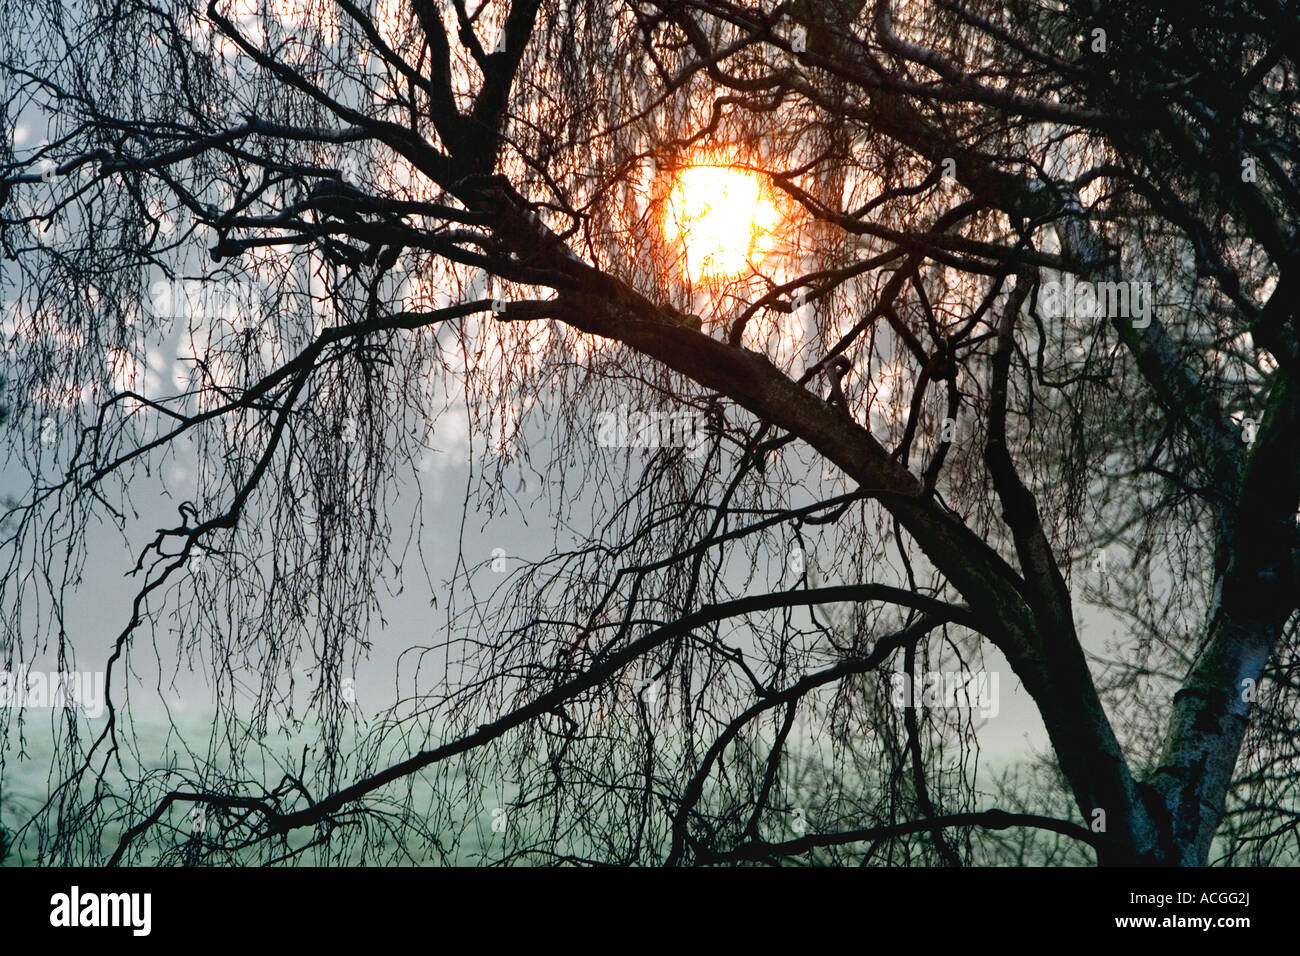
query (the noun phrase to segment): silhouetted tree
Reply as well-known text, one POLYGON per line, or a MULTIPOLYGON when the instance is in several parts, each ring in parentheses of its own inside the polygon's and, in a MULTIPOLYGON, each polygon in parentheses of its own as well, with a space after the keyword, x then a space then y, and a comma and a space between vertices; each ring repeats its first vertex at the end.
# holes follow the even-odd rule
POLYGON ((49 123, 43 144, 6 141, 0 183, 11 445, 34 481, 6 539, 4 648, 10 659, 35 622, 64 649, 59 610, 75 590, 90 525, 108 518, 131 530, 129 492, 171 453, 196 455, 175 523, 140 543, 137 596, 110 655, 111 718, 101 734, 65 724, 57 785, 37 819, 46 858, 113 860, 343 859, 423 840, 449 859, 480 812, 497 810, 506 860, 699 863, 787 860, 949 864, 1046 859, 1189 865, 1287 859, 1296 829, 1297 355, 1297 11, 1279 2, 953 0, 748 4, 567 0, 150 4, 22 4, 0 33, 8 123, 49 123), (468 420, 472 473, 455 577, 438 588, 437 682, 406 683, 385 720, 355 727, 347 668, 379 633, 383 596, 411 565, 406 522, 431 429, 468 420), (134 749, 122 697, 128 660, 170 627, 211 672, 223 709, 207 755, 181 750, 162 772, 134 749), (995 788, 977 770, 976 711, 898 696, 899 676, 983 671, 1024 687, 1040 714, 1054 759, 1037 781, 995 788), (666 224, 684 168, 745 169, 778 219, 739 270, 701 271, 666 224), (263 787, 266 722, 300 653, 312 656, 320 746, 263 787), (527 561, 469 527, 518 509, 555 519, 552 553, 527 561), (149 348, 179 334, 188 377, 149 384, 149 348), (1081 610, 1113 627, 1112 642, 1081 641, 1081 610), (187 816, 201 806, 208 822, 193 838, 187 816), (233 699, 251 681, 253 713, 233 699))

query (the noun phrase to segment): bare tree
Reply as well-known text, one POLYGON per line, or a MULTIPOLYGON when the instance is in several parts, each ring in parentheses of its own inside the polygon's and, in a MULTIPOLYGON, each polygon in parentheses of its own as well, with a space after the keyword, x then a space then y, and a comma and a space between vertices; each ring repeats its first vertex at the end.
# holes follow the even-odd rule
POLYGON ((776 5, 575 0, 214 3, 26 3, 0 33, 9 125, 38 113, 50 126, 43 144, 6 143, 0 181, 11 458, 30 470, 31 493, 10 513, 2 584, 8 662, 42 640, 71 655, 61 611, 77 592, 95 522, 141 535, 130 501, 168 456, 195 456, 175 522, 138 542, 133 608, 110 649, 108 726, 91 734, 67 713, 49 802, 29 822, 44 858, 112 862, 451 857, 490 809, 504 860, 686 864, 773 861, 939 864, 1046 859, 1180 865, 1294 859, 1296 832, 1297 229, 1297 10, 1283 2, 793 2, 776 5), (420 563, 419 456, 458 418, 468 423, 471 468, 455 576, 435 587, 439 636, 381 721, 357 723, 346 682, 395 591, 420 563), (979 766, 977 713, 896 693, 935 672, 967 676, 1005 669, 1035 702, 1053 758, 1034 784, 994 787, 979 766), (125 693, 131 661, 173 631, 180 661, 209 670, 222 711, 205 753, 178 743, 160 764, 134 740, 125 693), (268 716, 289 706, 284 681, 303 657, 312 663, 317 747, 266 778, 268 716), (740 240, 710 255, 681 220, 688 191, 726 191, 745 193, 740 240), (540 561, 485 550, 473 527, 520 510, 554 518, 554 547, 540 561), (185 380, 149 384, 148 350, 165 337, 183 342, 185 380), (1083 610, 1118 623, 1106 649, 1080 640, 1083 610))

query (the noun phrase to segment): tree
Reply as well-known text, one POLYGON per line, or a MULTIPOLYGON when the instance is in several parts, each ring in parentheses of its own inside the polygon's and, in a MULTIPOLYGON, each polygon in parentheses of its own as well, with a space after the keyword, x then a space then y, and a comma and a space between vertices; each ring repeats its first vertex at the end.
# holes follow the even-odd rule
POLYGON ((32 468, 33 488, 6 542, 6 651, 37 616, 64 647, 57 611, 74 588, 92 521, 128 522, 130 482, 190 441, 197 465, 175 523, 140 544, 137 595, 108 662, 111 692, 144 634, 173 627, 210 662, 224 717, 208 756, 112 778, 131 731, 115 698, 106 729, 83 740, 69 715, 42 853, 96 859, 103 835, 117 833, 110 861, 371 854, 390 829, 431 841, 497 794, 511 859, 689 863, 856 860, 954 864, 1024 856, 999 834, 1033 833, 1101 864, 1284 860, 1296 817, 1297 244, 1296 11, 1272 0, 1187 7, 1157 2, 644 2, 301 2, 263 5, 39 4, 6 25, 2 52, 11 119, 39 109, 51 124, 45 146, 9 149, 0 181, 11 386, 28 399, 8 431, 32 468), (435 425, 458 413, 468 420, 475 473, 464 498, 467 522, 518 508, 520 491, 557 521, 552 553, 530 562, 463 536, 433 655, 445 675, 352 742, 346 668, 379 628, 384 586, 409 566, 396 493, 435 425), (1015 677, 1042 716, 1054 770, 994 796, 978 775, 973 711, 897 693, 934 671, 971 679, 980 665, 1015 677), (320 749, 264 788, 252 768, 285 674, 305 646, 316 660, 320 749), (683 176, 704 168, 714 200, 751 183, 744 269, 701 255, 680 219, 683 176), (177 390, 146 390, 130 370, 179 320, 193 371, 177 390), (1105 657, 1080 636, 1083 611, 1118 623, 1105 657), (252 718, 232 703, 237 674, 258 676, 252 718), (482 594, 490 563, 509 564, 508 583, 482 594), (191 840, 184 815, 200 807, 210 825, 191 840), (41 423, 54 420, 60 437, 38 455, 41 423))

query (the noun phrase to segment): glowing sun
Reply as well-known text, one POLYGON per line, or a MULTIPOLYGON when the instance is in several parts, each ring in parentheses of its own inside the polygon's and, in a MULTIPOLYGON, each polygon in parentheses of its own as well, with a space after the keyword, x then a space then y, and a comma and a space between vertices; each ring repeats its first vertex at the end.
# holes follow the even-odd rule
POLYGON ((681 244, 685 270, 692 281, 718 281, 738 277, 759 262, 773 247, 779 213, 774 203, 766 196, 762 181, 753 173, 727 165, 690 165, 678 172, 669 191, 664 213, 663 228, 668 241, 681 244))

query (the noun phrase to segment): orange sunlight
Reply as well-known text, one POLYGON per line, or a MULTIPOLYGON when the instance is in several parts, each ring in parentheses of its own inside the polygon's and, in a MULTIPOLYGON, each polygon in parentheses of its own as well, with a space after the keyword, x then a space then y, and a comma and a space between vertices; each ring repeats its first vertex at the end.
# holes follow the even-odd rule
POLYGON ((714 282, 736 278, 757 264, 773 247, 779 215, 776 205, 766 195, 759 175, 729 165, 688 165, 676 174, 665 205, 663 228, 667 240, 682 243, 685 272, 692 281, 714 282))

